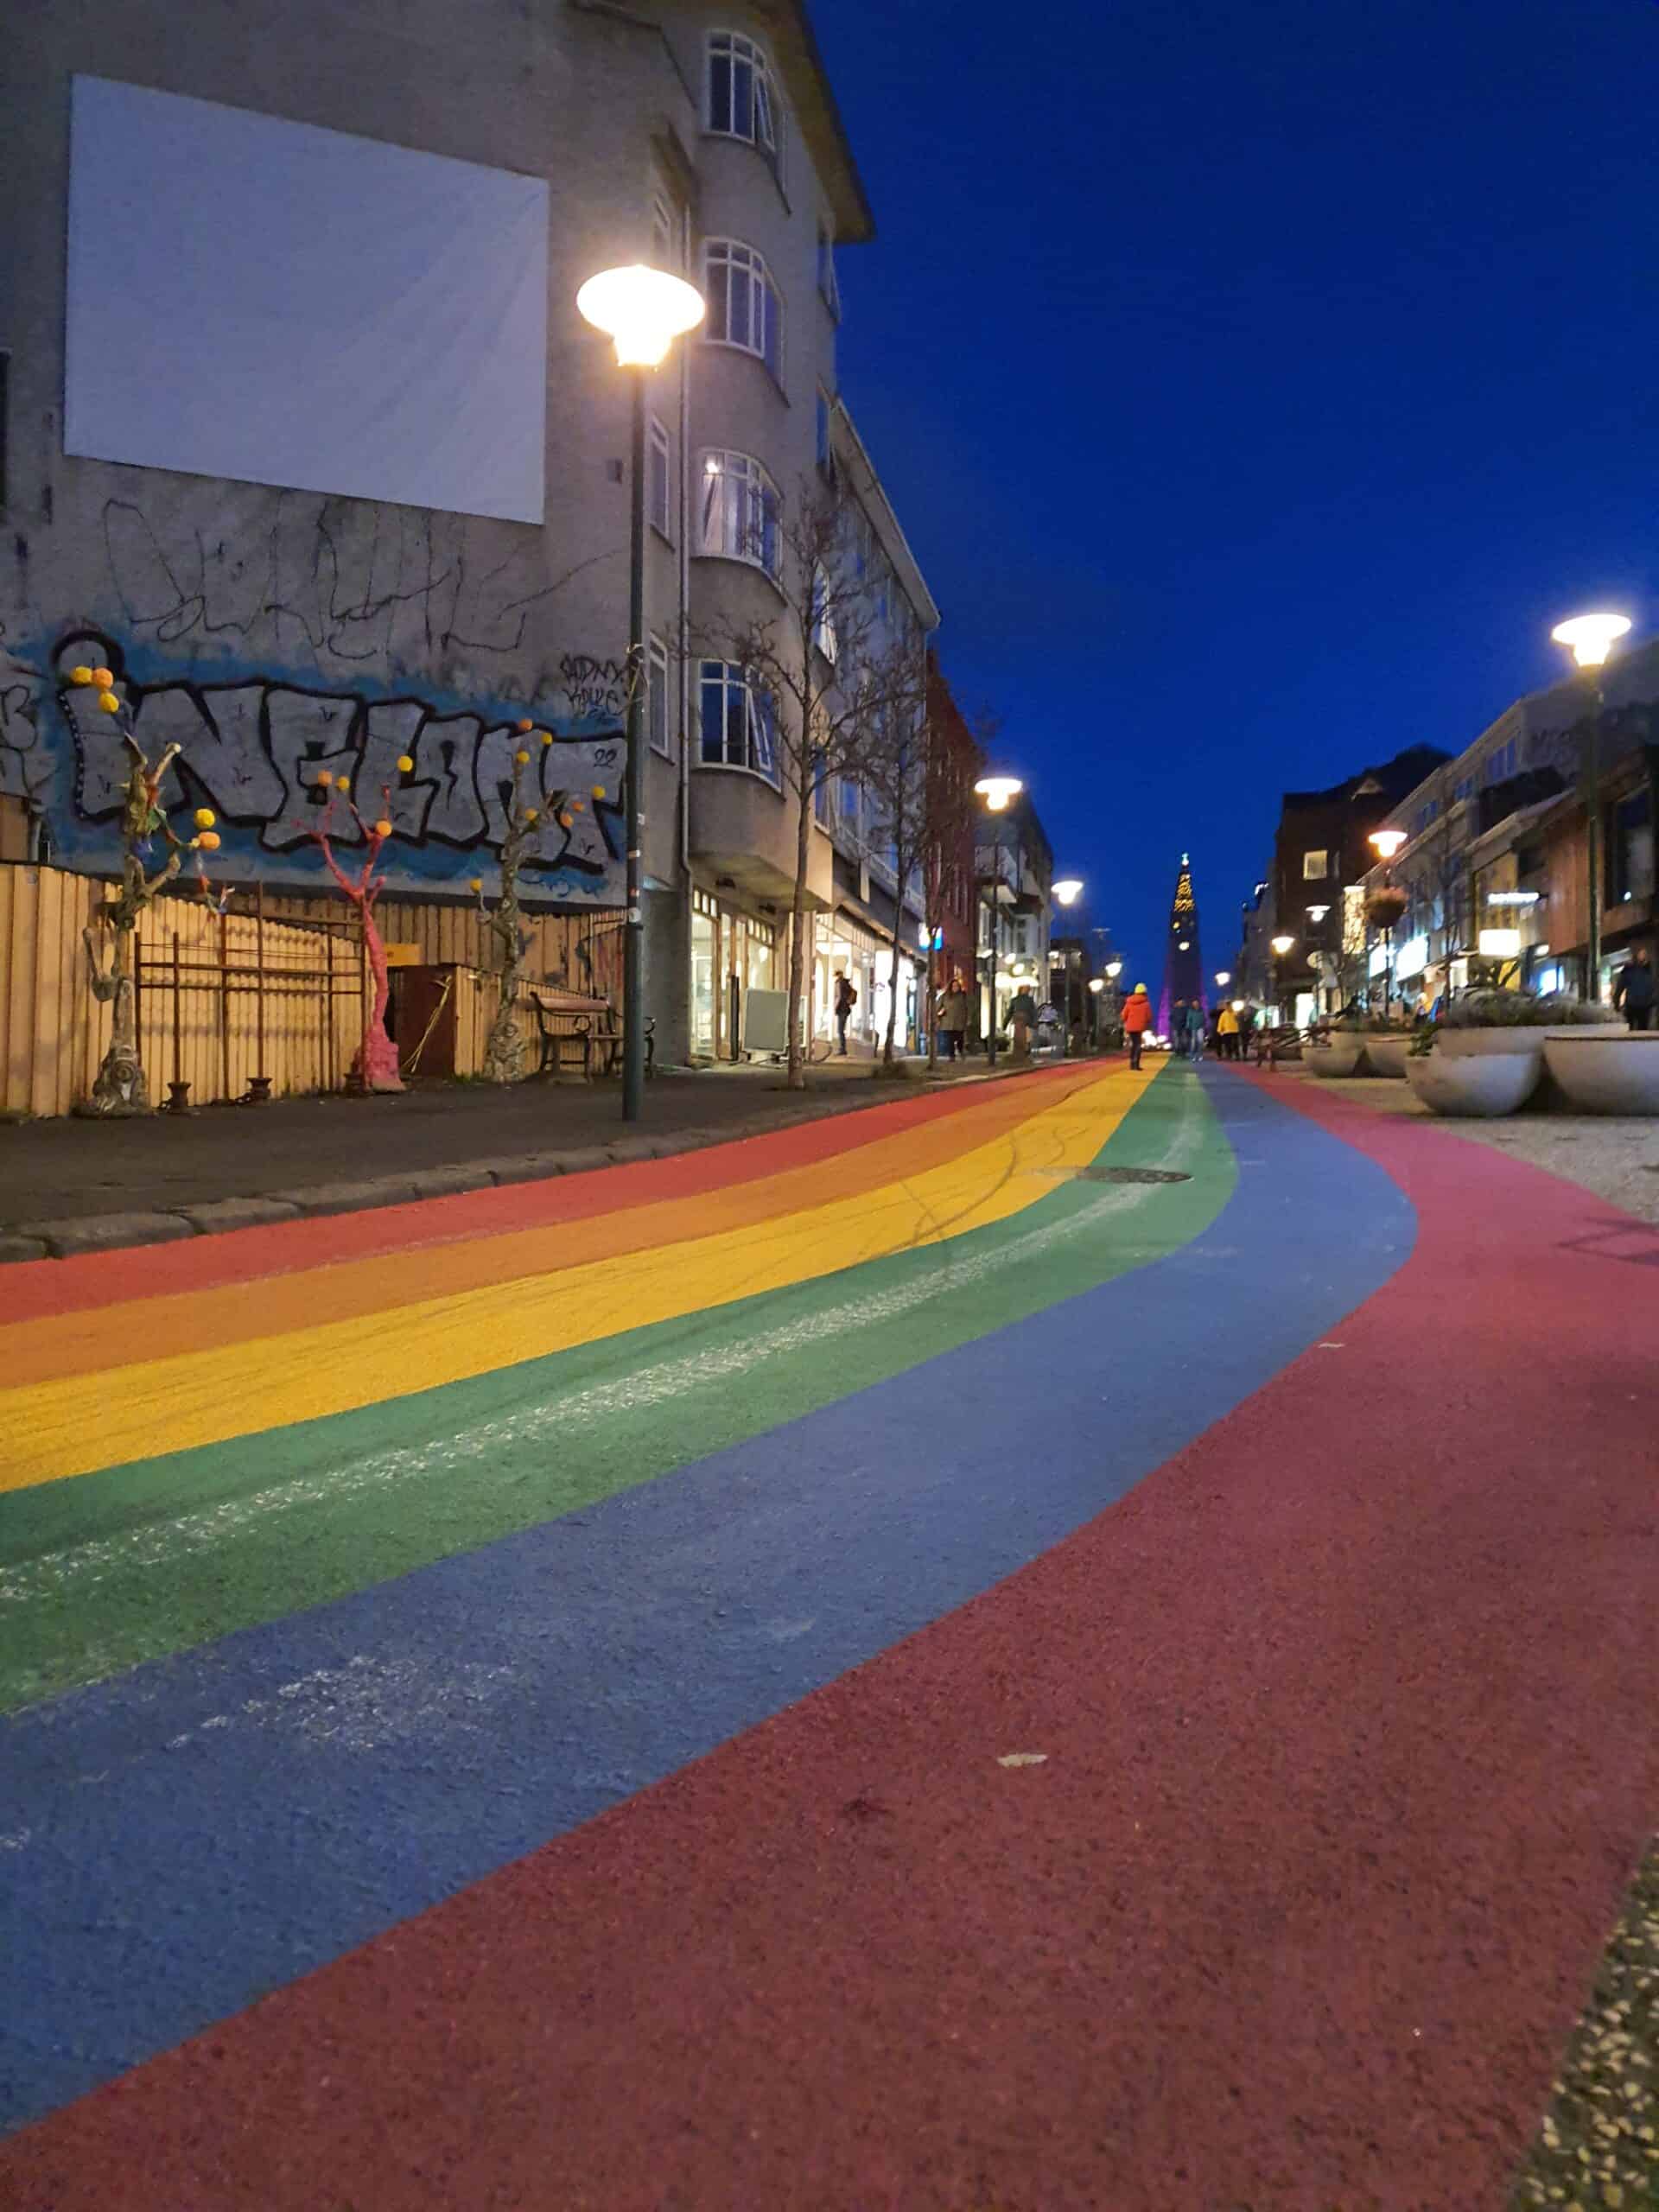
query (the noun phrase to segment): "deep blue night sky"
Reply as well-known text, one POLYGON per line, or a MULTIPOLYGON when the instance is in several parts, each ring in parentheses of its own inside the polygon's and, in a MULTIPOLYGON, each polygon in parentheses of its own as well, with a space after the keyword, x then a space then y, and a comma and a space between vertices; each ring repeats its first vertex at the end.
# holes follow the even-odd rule
POLYGON ((817 0, 813 16, 878 219, 877 243, 842 253, 842 388, 944 613, 940 652, 963 703, 1001 716, 1002 757, 1027 778, 1062 866, 1088 877, 1090 907, 1154 982, 1178 855, 1191 847, 1211 968, 1236 950, 1238 906, 1267 857, 1281 788, 1326 785, 1414 741, 1461 747, 1514 697, 1560 674, 1551 620, 1603 601, 1649 626, 1659 419, 1659 9, 1649 0, 1069 0, 1023 12, 969 0, 817 0))

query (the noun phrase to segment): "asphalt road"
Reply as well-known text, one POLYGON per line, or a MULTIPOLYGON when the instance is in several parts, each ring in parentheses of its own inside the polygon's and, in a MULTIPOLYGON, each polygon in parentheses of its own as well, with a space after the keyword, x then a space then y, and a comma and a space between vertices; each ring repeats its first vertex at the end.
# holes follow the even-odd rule
POLYGON ((956 2208, 972 2212, 1504 2206, 1659 1802, 1652 1707, 1659 1652, 1650 1348, 1659 1307, 1655 1233, 1577 1188, 1427 1125, 1238 1071, 1080 1065, 807 1123, 724 1148, 401 1208, 7 1270, 0 1309, 0 1942, 15 1992, 0 2026, 1 2202, 8 2207, 349 2208, 956 2208))

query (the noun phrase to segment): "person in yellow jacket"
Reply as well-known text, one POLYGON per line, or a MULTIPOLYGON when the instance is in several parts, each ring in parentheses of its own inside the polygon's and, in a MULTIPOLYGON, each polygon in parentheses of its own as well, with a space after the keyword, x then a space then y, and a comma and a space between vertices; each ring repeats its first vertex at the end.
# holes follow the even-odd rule
POLYGON ((1229 1001, 1223 1005, 1217 1024, 1217 1035, 1220 1041, 1220 1055, 1224 1059, 1235 1060, 1239 1057, 1239 1020, 1229 1001))

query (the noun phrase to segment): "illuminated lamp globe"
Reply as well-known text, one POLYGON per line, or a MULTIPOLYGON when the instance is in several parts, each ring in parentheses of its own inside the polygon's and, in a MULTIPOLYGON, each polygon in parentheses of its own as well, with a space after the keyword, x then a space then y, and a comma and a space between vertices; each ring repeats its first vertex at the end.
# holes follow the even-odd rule
POLYGON ((1570 648, 1578 664, 1582 667, 1601 666, 1607 658, 1611 645, 1632 628, 1630 619, 1619 614, 1598 611, 1573 618, 1557 624, 1551 632, 1552 640, 1570 648))
POLYGON ((1084 887, 1081 879, 1064 878, 1054 881, 1052 887, 1052 897, 1060 906, 1068 907, 1072 905, 1081 893, 1084 887))
POLYGON ((1184 953, 1190 949, 1190 940, 1179 940, 1178 949, 1184 953))
POLYGON ((1230 971, 1217 971, 1215 976, 1215 981, 1217 988, 1224 989, 1231 979, 1230 971))
POLYGON ((990 774, 977 779, 974 786, 976 793, 983 799, 988 810, 997 813, 1005 810, 1012 799, 1021 792, 1024 787, 1021 779, 1009 775, 990 774))
POLYGON ((1381 860, 1387 862, 1394 857, 1408 840, 1407 832, 1395 829, 1383 829, 1370 834, 1368 841, 1381 860))
POLYGON ((704 318, 706 302, 696 288, 678 276, 640 264, 608 270, 587 279, 575 296, 578 311, 588 322, 613 338, 618 365, 656 368, 664 360, 675 338, 697 327, 704 318))
POLYGON ((1101 977, 1095 977, 1090 979, 1088 987, 1090 992, 1097 995, 1103 992, 1105 987, 1104 979, 1101 977))
POLYGON ((1279 935, 1271 939, 1271 947, 1276 956, 1282 957, 1293 949, 1294 943, 1294 938, 1288 935, 1279 935))
POLYGON ((1107 964, 1105 972, 1108 977, 1115 980, 1122 971, 1122 961, 1115 959, 1107 964))

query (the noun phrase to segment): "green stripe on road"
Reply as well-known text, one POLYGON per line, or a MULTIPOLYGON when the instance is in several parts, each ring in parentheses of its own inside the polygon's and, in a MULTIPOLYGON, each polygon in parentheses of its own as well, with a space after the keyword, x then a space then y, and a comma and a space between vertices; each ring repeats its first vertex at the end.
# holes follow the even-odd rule
POLYGON ((1096 1162, 1179 1170, 1192 1179, 1158 1186, 1065 1180, 1013 1219, 947 1242, 374 1407, 13 1493, 0 1516, 0 1710, 16 1707, 350 1592, 565 1514, 781 1425, 1159 1258, 1202 1234, 1232 1194, 1232 1154, 1197 1079, 1173 1068, 1140 1097, 1096 1162))

